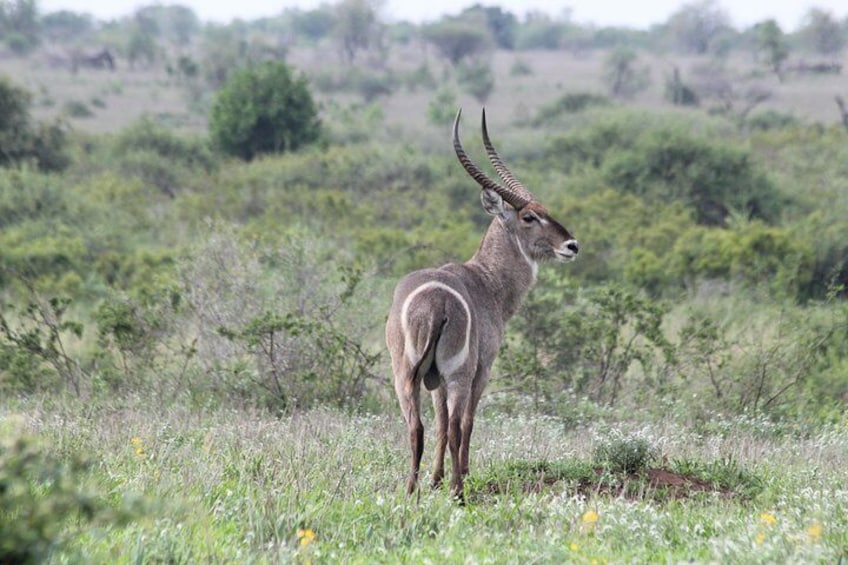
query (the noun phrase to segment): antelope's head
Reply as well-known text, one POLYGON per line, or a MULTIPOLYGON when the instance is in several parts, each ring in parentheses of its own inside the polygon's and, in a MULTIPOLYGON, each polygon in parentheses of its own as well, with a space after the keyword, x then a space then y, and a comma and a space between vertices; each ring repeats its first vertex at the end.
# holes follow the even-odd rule
POLYGON ((482 114, 482 130, 483 142, 490 162, 506 185, 502 185, 489 177, 470 160, 462 146, 459 137, 460 108, 457 114, 453 127, 453 142, 455 151, 460 162, 468 173, 482 187, 481 198, 485 212, 501 219, 510 233, 514 234, 523 252, 536 262, 552 259, 563 262, 572 260, 577 256, 579 249, 578 243, 568 230, 552 217, 543 205, 536 201, 533 195, 514 176, 505 165, 497 153, 489 138, 486 122, 485 109, 482 114))

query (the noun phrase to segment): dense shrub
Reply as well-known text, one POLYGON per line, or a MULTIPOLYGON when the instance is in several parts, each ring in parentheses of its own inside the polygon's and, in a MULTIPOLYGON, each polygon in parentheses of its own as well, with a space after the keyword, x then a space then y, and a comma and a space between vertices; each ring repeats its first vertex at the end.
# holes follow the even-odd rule
POLYGON ((179 136, 146 116, 120 132, 111 149, 113 160, 125 178, 138 178, 146 185, 155 187, 164 194, 173 197, 187 185, 194 184, 199 173, 210 173, 217 169, 215 154, 204 140, 179 136))
POLYGON ((457 80, 464 91, 473 96, 476 100, 482 104, 486 101, 494 89, 495 83, 494 75, 489 64, 483 63, 464 63, 457 68, 457 80))
POLYGON ((678 395, 685 391, 691 394, 692 417, 718 411, 728 413, 765 413, 775 417, 787 415, 813 419, 833 418, 834 410, 838 413, 848 387, 845 374, 836 375, 844 366, 844 347, 848 321, 848 310, 843 302, 834 302, 833 298, 806 309, 784 309, 774 310, 755 308, 737 295, 724 300, 691 305, 679 332, 676 345, 678 376, 670 388, 678 395))
POLYGON ((211 136, 224 152, 248 160, 262 154, 293 151, 318 139, 321 129, 316 108, 305 77, 296 75, 288 65, 282 62, 264 62, 242 69, 230 78, 218 94, 213 105, 209 123, 211 136))
POLYGON ((466 22, 455 20, 443 20, 437 23, 429 25, 423 29, 422 34, 425 40, 433 45, 437 52, 455 66, 466 60, 473 59, 488 51, 493 45, 493 38, 487 29, 470 25, 466 22))
POLYGON ((533 122, 537 127, 547 123, 565 114, 571 114, 579 112, 591 107, 601 106, 601 107, 610 105, 609 99, 604 96, 590 93, 577 92, 565 94, 553 101, 546 104, 540 108, 533 122))
POLYGON ((723 225, 732 213, 770 221, 776 219, 779 211, 785 204, 764 172, 757 167, 747 150, 731 143, 714 141, 691 133, 685 124, 670 124, 659 127, 645 127, 637 121, 614 121, 604 122, 553 141, 549 155, 571 157, 568 161, 559 161, 560 166, 584 161, 599 168, 603 179, 618 190, 635 194, 656 205, 672 202, 684 202, 692 209, 698 222, 705 225, 723 225))
POLYGON ((203 248, 197 251, 195 260, 186 265, 183 276, 188 306, 196 324, 198 358, 216 391, 240 402, 264 406, 274 411, 289 410, 325 403, 355 409, 372 402, 374 392, 370 385, 379 356, 366 347, 372 326, 372 300, 368 294, 367 282, 356 269, 343 269, 339 248, 333 248, 334 265, 327 262, 330 250, 292 235, 275 247, 251 248, 227 231, 211 234, 203 248))
POLYGON ((552 50, 559 49, 567 30, 565 24, 557 22, 545 17, 536 17, 520 26, 517 31, 515 45, 518 50, 544 49, 552 50))
POLYGON ((707 229, 699 226, 684 233, 676 243, 669 257, 669 272, 679 280, 691 282, 706 279, 718 279, 744 282, 751 286, 764 286, 776 294, 787 294, 794 298, 802 288, 806 288, 813 273, 812 243, 783 228, 772 227, 756 221, 743 223, 730 229, 707 229))
POLYGON ((650 83, 650 67, 638 65, 639 59, 637 52, 629 47, 615 47, 607 56, 604 62, 604 80, 608 87, 611 96, 617 98, 628 99, 633 97, 639 92, 647 88, 650 83))
POLYGON ((192 169, 211 171, 217 168, 217 159, 206 142, 198 138, 191 138, 178 135, 169 128, 157 123, 149 117, 143 117, 120 132, 113 147, 114 154, 121 156, 138 151, 148 151, 170 164, 178 163, 192 169))
POLYGON ((594 402, 612 406, 621 400, 632 366, 639 364, 644 373, 652 374, 656 364, 673 357, 672 347, 660 329, 667 307, 622 285, 610 285, 592 288, 578 294, 565 294, 563 281, 552 274, 545 276, 545 282, 531 294, 512 326, 511 341, 502 365, 503 379, 546 399, 574 394, 588 397, 594 402))
POLYGON ((96 495, 86 484, 92 461, 76 452, 64 457, 57 454, 56 447, 21 431, 15 419, 8 420, 0 426, 0 563, 18 563, 25 564, 46 562, 76 537, 94 527, 113 527, 122 525, 141 515, 142 509, 139 504, 129 502, 119 509, 111 508, 104 497, 96 495))
POLYGON ((60 122, 50 123, 36 123, 31 119, 30 112, 32 97, 30 93, 14 84, 5 77, 0 77, 0 148, 0 167, 33 161, 39 169, 47 171, 59 171, 69 166, 69 158, 66 153, 66 136, 64 127, 60 122))

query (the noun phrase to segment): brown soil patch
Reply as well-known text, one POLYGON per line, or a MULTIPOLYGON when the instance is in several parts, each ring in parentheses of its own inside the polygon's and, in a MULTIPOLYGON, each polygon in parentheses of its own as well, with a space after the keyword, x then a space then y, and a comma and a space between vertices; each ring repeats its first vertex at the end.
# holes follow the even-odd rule
POLYGON ((594 477, 577 480, 559 477, 541 472, 531 472, 509 483, 489 482, 484 489, 487 494, 495 495, 513 491, 520 485, 520 490, 524 492, 538 494, 560 483, 568 488, 586 496, 596 496, 621 497, 632 500, 675 500, 686 499, 701 493, 715 493, 722 497, 732 498, 738 494, 697 477, 681 474, 664 468, 650 468, 638 473, 614 473, 599 467, 594 469, 594 477))
POLYGON ((609 472, 601 468, 595 469, 598 479, 596 483, 585 483, 580 485, 579 491, 586 494, 604 494, 616 497, 622 497, 635 500, 648 498, 655 499, 686 499, 698 493, 716 493, 724 497, 730 497, 735 494, 731 491, 720 488, 713 484, 698 477, 686 475, 660 468, 650 468, 638 473, 621 475, 610 481, 609 472))

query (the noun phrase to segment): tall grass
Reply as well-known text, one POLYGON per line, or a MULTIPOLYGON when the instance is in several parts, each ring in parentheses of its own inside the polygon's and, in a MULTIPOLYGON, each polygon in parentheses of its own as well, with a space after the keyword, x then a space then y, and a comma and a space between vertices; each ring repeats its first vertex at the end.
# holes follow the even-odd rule
MULTIPOLYGON (((252 563, 297 562, 464 562, 487 563, 542 562, 838 562, 848 547, 848 430, 843 423, 813 436, 794 434, 757 419, 721 420, 708 429, 690 430, 671 420, 640 424, 639 437, 658 451, 661 460, 735 470, 757 478, 759 486, 752 498, 718 493, 663 502, 651 497, 580 493, 567 483, 556 483, 534 491, 474 494, 466 507, 456 505, 446 491, 426 491, 409 499, 401 492, 407 457, 402 423, 392 415, 349 415, 322 408, 278 418, 257 411, 154 406, 141 397, 94 405, 44 399, 4 407, 0 422, 24 413, 28 428, 58 454, 86 454, 96 463, 89 479, 103 498, 116 507, 141 496, 145 509, 127 526, 94 526, 77 529, 72 519, 65 526, 76 533, 71 543, 52 553, 52 562, 229 562, 252 563)), ((542 460, 566 465, 590 461, 595 446, 610 433, 603 422, 567 429, 559 419, 528 415, 508 416, 484 409, 472 442, 472 478, 480 480, 542 460)))

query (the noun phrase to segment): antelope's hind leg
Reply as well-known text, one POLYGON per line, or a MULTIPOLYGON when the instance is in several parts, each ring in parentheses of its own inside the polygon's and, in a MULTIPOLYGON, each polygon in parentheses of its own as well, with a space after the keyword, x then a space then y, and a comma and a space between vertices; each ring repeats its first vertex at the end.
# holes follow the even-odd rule
POLYGON ((395 372, 395 388, 399 403, 407 425, 408 437, 411 453, 410 474, 407 480, 407 494, 411 494, 416 490, 424 444, 424 430, 420 415, 420 380, 414 376, 412 370, 400 368, 400 370, 395 372))

